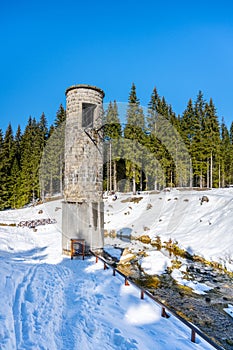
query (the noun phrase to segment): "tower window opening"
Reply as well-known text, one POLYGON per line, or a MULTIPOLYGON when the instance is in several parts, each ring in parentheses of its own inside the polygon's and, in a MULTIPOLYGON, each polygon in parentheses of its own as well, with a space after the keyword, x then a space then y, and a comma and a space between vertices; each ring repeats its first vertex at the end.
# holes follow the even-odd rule
POLYGON ((93 128, 94 112, 96 105, 94 104, 86 103, 82 103, 82 127, 85 128, 93 128))

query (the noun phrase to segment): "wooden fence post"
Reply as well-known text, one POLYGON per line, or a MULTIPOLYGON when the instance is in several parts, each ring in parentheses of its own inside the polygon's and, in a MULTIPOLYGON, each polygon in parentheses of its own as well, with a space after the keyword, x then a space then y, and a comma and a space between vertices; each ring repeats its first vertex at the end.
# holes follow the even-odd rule
POLYGON ((125 286, 129 286, 130 285, 128 281, 127 277, 125 277, 125 286))
POLYGON ((192 328, 191 333, 191 340, 194 344, 195 342, 195 338, 196 334, 194 330, 192 328))
POLYGON ((73 260, 74 249, 73 245, 73 241, 71 238, 71 260, 73 260))
POLYGON ((162 307, 162 309, 161 316, 167 318, 169 318, 169 316, 166 311, 165 307, 162 307))

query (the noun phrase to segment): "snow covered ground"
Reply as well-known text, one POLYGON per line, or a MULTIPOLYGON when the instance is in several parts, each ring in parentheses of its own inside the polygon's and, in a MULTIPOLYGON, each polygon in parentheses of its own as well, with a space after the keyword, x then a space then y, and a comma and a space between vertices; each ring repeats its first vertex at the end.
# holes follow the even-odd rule
MULTIPOLYGON (((10 224, 25 220, 49 217, 57 219, 57 224, 38 226, 35 231, 26 227, 0 226, 0 276, 1 280, 0 291, 0 350, 34 350, 73 349, 92 350, 136 349, 145 350, 158 349, 168 350, 213 349, 210 345, 198 337, 196 343, 190 342, 190 329, 172 316, 167 319, 161 317, 161 308, 148 298, 141 300, 137 289, 131 285, 125 287, 124 280, 119 275, 113 276, 111 270, 104 270, 101 261, 96 264, 94 258, 77 259, 71 260, 61 254, 61 232, 60 228, 61 210, 59 202, 52 202, 48 205, 0 212, 0 223, 10 224), (44 212, 39 214, 40 209, 44 212)), ((188 220, 183 216, 186 226, 186 232, 191 242, 185 239, 185 224, 177 225, 169 210, 167 193, 162 200, 155 198, 157 202, 163 201, 162 207, 156 206, 151 197, 147 196, 137 204, 121 203, 120 199, 108 204, 117 206, 115 215, 108 216, 108 228, 136 231, 140 235, 145 225, 150 227, 149 235, 161 234, 165 239, 179 226, 178 241, 201 253, 202 243, 195 243, 194 236, 199 240, 198 229, 194 235, 195 223, 187 225, 188 220), (165 224, 171 228, 166 234, 165 224), (124 215, 126 208, 131 214, 124 215), (149 202, 153 207, 147 210, 149 202), (161 216, 163 221, 158 221, 161 216)), ((233 242, 227 234, 231 228, 227 216, 232 206, 230 198, 227 206, 220 196, 208 217, 221 232, 225 232, 227 242, 233 242), (224 220, 221 221, 217 208, 218 200, 224 220), (225 219, 228 225, 223 229, 225 219)), ((205 203, 201 206, 196 203, 196 213, 207 220, 205 203)), ((226 248, 222 238, 214 251, 213 247, 209 255, 218 256, 221 250, 219 246, 226 248)), ((185 208, 181 199, 177 209, 181 215, 185 208)), ((218 240, 214 235, 214 242, 210 243, 212 248, 218 240)), ((205 220, 203 227, 209 228, 205 220)), ((210 234, 215 235, 216 230, 212 230, 210 234)), ((228 251, 231 255, 232 243, 228 251)), ((106 210, 114 210, 113 206, 106 210)))
POLYGON ((107 199, 105 205, 105 229, 109 231, 114 230, 119 234, 136 236, 147 235, 154 239, 159 236, 162 242, 168 241, 171 237, 172 241, 177 241, 179 246, 192 254, 201 256, 210 261, 218 262, 232 272, 233 269, 233 189, 228 188, 224 189, 216 189, 205 191, 181 191, 173 189, 155 194, 143 194, 136 196, 142 198, 137 204, 126 199, 130 197, 128 194, 119 194, 117 200, 113 202, 112 198, 107 199), (201 198, 206 195, 209 201, 201 203, 201 198))

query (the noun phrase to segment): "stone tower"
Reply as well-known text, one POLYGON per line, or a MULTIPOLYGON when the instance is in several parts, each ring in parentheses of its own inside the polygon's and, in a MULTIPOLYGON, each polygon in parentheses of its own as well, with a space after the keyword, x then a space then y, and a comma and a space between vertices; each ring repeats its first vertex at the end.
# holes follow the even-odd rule
POLYGON ((63 252, 70 252, 70 239, 84 239, 86 250, 91 249, 99 249, 103 247, 103 223, 104 225, 103 212, 102 186, 103 180, 103 159, 101 131, 102 124, 103 108, 102 104, 104 93, 101 89, 88 85, 77 85, 69 87, 66 91, 66 118, 65 141, 65 161, 64 184, 64 200, 62 210, 62 242, 63 252))

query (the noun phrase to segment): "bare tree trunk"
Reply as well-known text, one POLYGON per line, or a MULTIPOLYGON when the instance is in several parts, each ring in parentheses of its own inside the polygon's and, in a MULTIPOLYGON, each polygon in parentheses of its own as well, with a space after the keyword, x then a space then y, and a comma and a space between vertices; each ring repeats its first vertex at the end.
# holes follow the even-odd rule
POLYGON ((135 174, 135 170, 133 170, 133 195, 136 195, 136 185, 135 174))
POLYGON ((109 164, 109 182, 110 192, 112 192, 112 155, 111 140, 110 142, 110 149, 109 164))
POLYGON ((214 187, 213 186, 213 164, 212 153, 211 151, 210 166, 210 188, 214 187))
POLYGON ((109 193, 109 165, 108 156, 107 158, 107 165, 106 163, 107 167, 107 193, 109 193))
POLYGON ((146 184, 145 189, 147 192, 148 188, 148 175, 146 173, 146 180, 145 178, 146 184))
POLYGON ((193 181, 192 166, 192 162, 190 157, 190 188, 194 187, 193 186, 193 181))
POLYGON ((53 193, 53 177, 51 172, 50 177, 50 197, 52 197, 53 193))
POLYGON ((60 194, 63 195, 63 180, 62 182, 63 174, 63 164, 62 157, 60 154, 60 194))
POLYGON ((219 189, 221 186, 221 172, 220 161, 219 164, 219 189))
POLYGON ((203 186, 203 180, 202 171, 202 167, 201 169, 200 182, 200 188, 204 187, 203 186))
POLYGON ((118 191, 117 190, 117 171, 116 160, 114 160, 113 165, 113 175, 114 179, 113 177, 114 185, 114 192, 118 191))
POLYGON ((144 190, 143 189, 143 183, 142 172, 142 168, 140 171, 140 191, 144 190))
POLYGON ((42 180, 40 184, 40 195, 43 202, 44 202, 45 194, 44 184, 44 180, 42 180))

